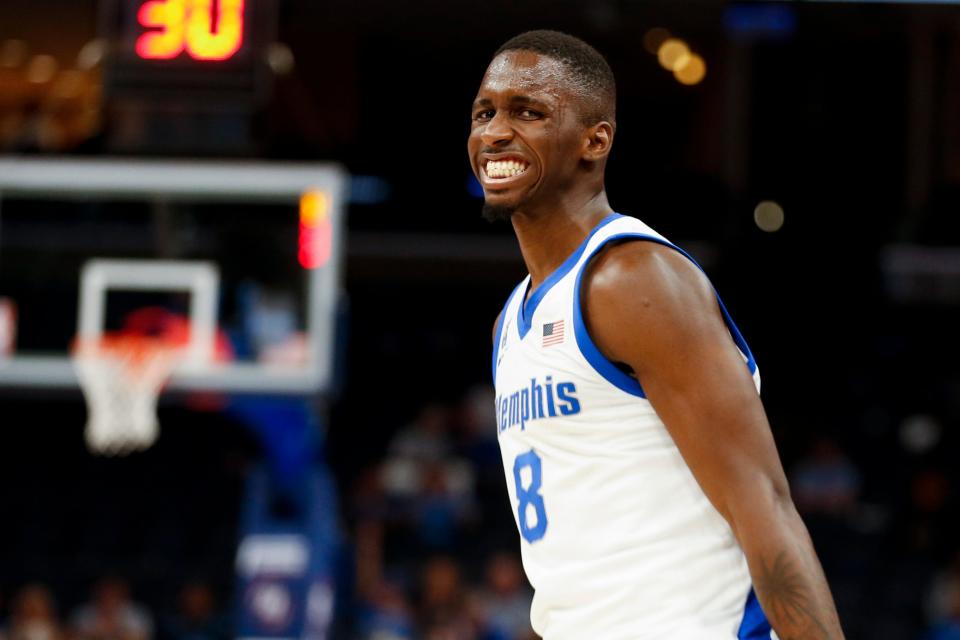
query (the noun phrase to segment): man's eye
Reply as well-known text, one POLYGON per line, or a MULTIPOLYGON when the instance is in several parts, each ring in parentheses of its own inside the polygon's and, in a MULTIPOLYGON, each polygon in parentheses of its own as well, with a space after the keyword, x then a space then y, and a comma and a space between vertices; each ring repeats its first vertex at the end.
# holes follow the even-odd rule
POLYGON ((539 119, 542 115, 541 113, 532 109, 527 108, 521 109, 518 113, 519 117, 526 119, 539 119))
POLYGON ((493 110, 483 110, 475 113, 474 119, 480 121, 487 121, 493 118, 494 112, 493 110))

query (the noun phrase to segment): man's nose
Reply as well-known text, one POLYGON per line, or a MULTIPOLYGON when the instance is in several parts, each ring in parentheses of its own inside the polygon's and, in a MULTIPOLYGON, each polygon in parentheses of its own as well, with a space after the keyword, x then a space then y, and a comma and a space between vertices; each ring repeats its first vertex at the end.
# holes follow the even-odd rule
POLYGON ((492 147, 500 146, 512 140, 514 134, 513 129, 509 126, 509 122, 505 115, 498 111, 494 116, 485 126, 481 135, 484 145, 492 147))

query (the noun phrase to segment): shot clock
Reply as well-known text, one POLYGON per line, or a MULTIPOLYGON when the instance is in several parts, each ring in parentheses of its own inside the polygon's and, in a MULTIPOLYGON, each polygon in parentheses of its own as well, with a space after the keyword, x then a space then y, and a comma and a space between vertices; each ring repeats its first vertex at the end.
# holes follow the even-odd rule
POLYGON ((152 100, 166 96, 188 101, 199 94, 206 101, 212 94, 221 95, 230 94, 230 99, 245 98, 254 99, 265 83, 264 49, 276 37, 276 0, 102 0, 101 29, 110 51, 105 77, 107 89, 114 96, 146 95, 152 100))
POLYGON ((136 37, 135 52, 143 59, 172 59, 184 54, 198 61, 227 61, 239 51, 244 41, 246 16, 245 12, 246 4, 244 0, 145 0, 138 8, 136 14, 137 23, 144 31, 136 37))

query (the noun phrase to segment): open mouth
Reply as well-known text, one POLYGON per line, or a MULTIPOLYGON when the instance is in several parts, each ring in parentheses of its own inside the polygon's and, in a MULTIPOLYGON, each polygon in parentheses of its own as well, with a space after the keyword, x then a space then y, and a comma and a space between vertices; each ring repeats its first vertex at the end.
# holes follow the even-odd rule
POLYGON ((488 178, 497 179, 509 178, 517 176, 525 172, 529 167, 531 163, 519 158, 509 158, 497 160, 487 160, 484 166, 484 172, 488 178))

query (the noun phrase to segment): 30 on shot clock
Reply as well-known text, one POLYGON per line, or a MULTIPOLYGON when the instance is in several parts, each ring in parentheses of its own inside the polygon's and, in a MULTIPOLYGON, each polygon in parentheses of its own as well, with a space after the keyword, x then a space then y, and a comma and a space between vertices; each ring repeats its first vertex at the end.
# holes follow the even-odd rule
POLYGON ((276 0, 102 0, 110 9, 106 13, 113 16, 108 22, 107 31, 112 31, 120 46, 118 52, 129 61, 139 61, 162 67, 228 67, 249 62, 275 36, 276 16, 276 0))
POLYGON ((194 60, 219 61, 230 59, 241 49, 246 34, 247 4, 244 0, 143 0, 136 12, 136 23, 143 31, 136 36, 135 49, 138 56, 144 59, 172 59, 185 54, 194 60))

